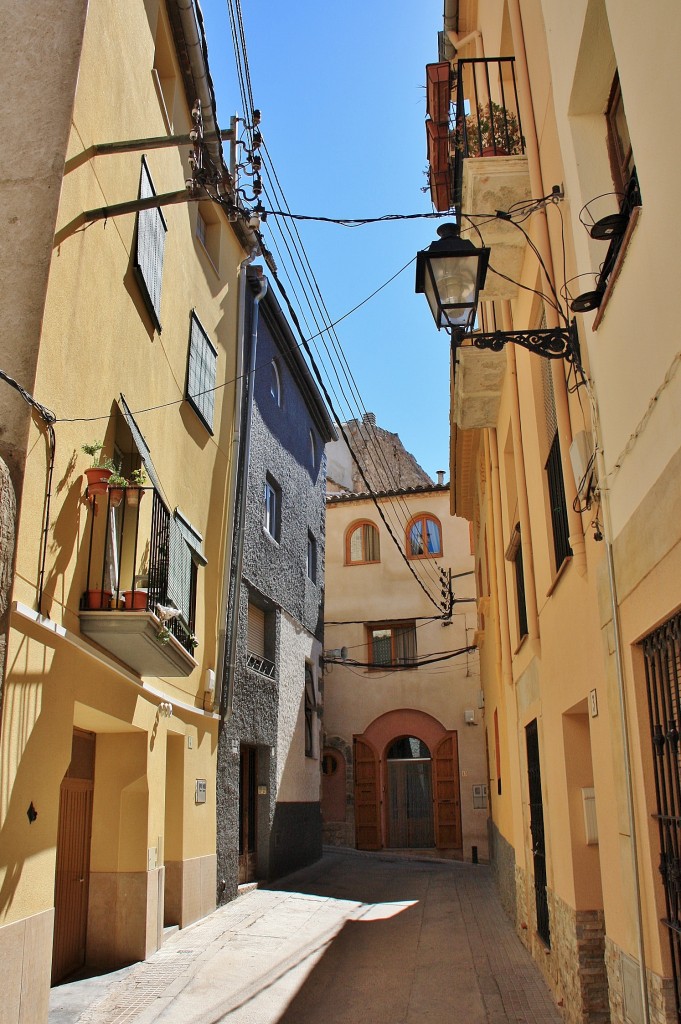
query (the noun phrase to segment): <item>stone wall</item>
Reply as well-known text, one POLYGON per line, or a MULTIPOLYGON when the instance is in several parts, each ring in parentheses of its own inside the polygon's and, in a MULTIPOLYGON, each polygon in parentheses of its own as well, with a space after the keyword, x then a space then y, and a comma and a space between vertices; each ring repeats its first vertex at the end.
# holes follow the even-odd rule
MULTIPOLYGON (((639 970, 637 962, 623 952, 610 938, 605 937, 605 963, 608 977, 610 1017, 611 1024, 643 1024, 644 1018, 641 1003, 640 984, 637 977, 639 970)), ((646 975, 650 1018, 650 1024, 676 1024, 678 1017, 676 1012, 673 982, 648 970, 646 975)))
POLYGON ((587 910, 577 911, 553 894, 551 900, 551 938, 552 950, 557 962, 558 990, 564 1002, 565 1021, 571 1024, 609 1024, 608 982, 605 964, 605 924, 603 910, 587 910))

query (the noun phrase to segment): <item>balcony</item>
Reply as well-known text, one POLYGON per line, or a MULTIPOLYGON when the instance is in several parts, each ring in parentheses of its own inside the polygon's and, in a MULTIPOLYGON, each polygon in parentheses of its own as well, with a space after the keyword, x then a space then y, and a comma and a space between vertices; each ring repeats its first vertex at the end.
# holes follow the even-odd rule
MULTIPOLYGON (((529 172, 518 102, 513 57, 502 58, 459 60, 458 67, 453 139, 453 199, 459 222, 462 214, 493 214, 498 210, 508 211, 515 205, 531 198, 529 172)), ((494 273, 488 274, 481 300, 512 299, 516 297, 526 244, 523 234, 508 221, 493 218, 481 227, 486 245, 492 249, 490 265, 506 278, 494 273)), ((467 233, 465 216, 462 223, 462 237, 467 233)))
POLYGON ((185 522, 177 513, 173 516, 154 488, 129 487, 122 490, 107 487, 98 495, 88 493, 89 525, 87 588, 81 600, 80 621, 81 631, 141 676, 154 677, 188 677, 197 666, 193 654, 196 644, 193 633, 196 586, 196 563, 193 558, 192 537, 185 522))
POLYGON ((452 176, 451 171, 449 114, 451 102, 451 69, 448 61, 426 65, 426 111, 428 118, 426 122, 427 142, 427 152, 429 167, 429 180, 432 203, 439 212, 450 209, 452 197, 452 176))

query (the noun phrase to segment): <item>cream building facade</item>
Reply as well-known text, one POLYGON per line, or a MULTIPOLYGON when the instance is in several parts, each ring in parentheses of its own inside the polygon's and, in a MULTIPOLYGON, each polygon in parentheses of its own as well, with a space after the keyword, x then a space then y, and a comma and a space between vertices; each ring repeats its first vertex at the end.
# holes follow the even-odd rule
MULTIPOLYGON (((377 494, 378 510, 369 493, 338 492, 327 495, 326 587, 325 604, 324 746, 322 764, 322 812, 325 842, 362 849, 419 849, 467 860, 487 860, 487 797, 478 658, 475 648, 475 590, 468 523, 449 514, 449 486, 428 484, 377 494), (448 603, 449 575, 455 600, 450 617, 439 605, 443 590, 448 603), (400 550, 390 536, 389 527, 395 535, 400 550)), ((336 453, 330 459, 329 476, 335 466, 337 485, 341 462, 336 453)))
POLYGON ((678 352, 674 290, 678 261, 671 244, 678 215, 670 197, 681 144, 665 130, 664 104, 655 98, 654 82, 663 71, 676 84, 681 18, 676 4, 658 4, 643 27, 627 5, 598 0, 566 5, 550 0, 508 0, 493 4, 447 0, 438 63, 429 68, 429 138, 449 140, 445 158, 431 143, 431 190, 440 209, 455 205, 464 235, 492 249, 478 316, 482 331, 565 327, 576 316, 580 358, 549 360, 509 342, 500 352, 478 351, 467 340, 452 350, 452 511, 473 523, 478 598, 479 640, 490 776, 492 859, 506 905, 570 1021, 668 1022, 679 1013, 678 797, 679 505, 681 499, 678 352), (448 124, 436 102, 443 80, 448 124))
POLYGON ((114 5, 95 0, 53 12, 65 48, 44 53, 28 88, 28 109, 54 113, 49 181, 35 193, 37 227, 20 233, 15 319, 22 329, 5 365, 27 389, 30 408, 4 378, 0 385, 10 395, 2 508, 18 507, 14 582, 7 608, 7 656, 3 683, 0 810, 0 953, 7 968, 0 1019, 33 1023, 46 1020, 49 985, 84 964, 111 967, 144 958, 160 946, 165 926, 185 926, 216 907, 216 765, 229 551, 242 320, 239 290, 255 240, 249 229, 206 197, 156 208, 152 194, 181 193, 190 177, 189 146, 129 145, 104 156, 96 145, 185 135, 198 124, 191 108, 201 99, 207 180, 228 190, 229 175, 215 138, 215 106, 198 8, 166 0, 114 5), (83 445, 100 443, 124 480, 107 486, 105 469, 86 485, 83 445), (147 198, 150 208, 84 223, 83 212, 147 198), (45 270, 29 287, 32 256, 45 270))

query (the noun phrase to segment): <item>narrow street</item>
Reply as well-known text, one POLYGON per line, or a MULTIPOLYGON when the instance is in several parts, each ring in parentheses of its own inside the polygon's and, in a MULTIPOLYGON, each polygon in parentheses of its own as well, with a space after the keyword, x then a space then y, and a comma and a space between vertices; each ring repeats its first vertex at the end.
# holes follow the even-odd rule
POLYGON ((149 960, 105 977, 74 982, 51 990, 49 1024, 219 1024, 319 1024, 355 1024, 557 1024, 562 1019, 544 983, 501 908, 488 866, 333 851, 313 866, 268 889, 256 889, 174 936, 149 960))

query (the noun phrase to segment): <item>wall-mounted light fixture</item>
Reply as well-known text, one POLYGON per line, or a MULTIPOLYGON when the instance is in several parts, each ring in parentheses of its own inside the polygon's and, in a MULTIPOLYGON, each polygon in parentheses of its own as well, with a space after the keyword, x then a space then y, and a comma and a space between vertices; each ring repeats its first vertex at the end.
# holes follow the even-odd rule
POLYGON ((417 254, 415 292, 425 294, 438 330, 444 328, 451 335, 453 348, 459 347, 465 337, 469 337, 473 346, 479 349, 499 351, 509 342, 521 346, 546 358, 562 358, 570 362, 579 361, 579 345, 575 320, 565 327, 518 331, 473 332, 480 290, 484 287, 491 249, 484 247, 478 248, 469 240, 460 238, 458 224, 444 224, 438 228, 439 239, 417 254))

